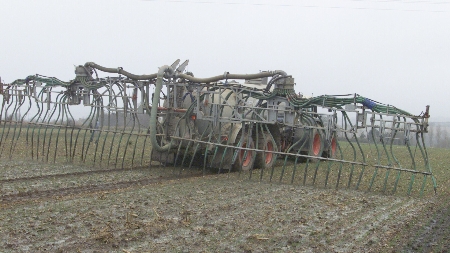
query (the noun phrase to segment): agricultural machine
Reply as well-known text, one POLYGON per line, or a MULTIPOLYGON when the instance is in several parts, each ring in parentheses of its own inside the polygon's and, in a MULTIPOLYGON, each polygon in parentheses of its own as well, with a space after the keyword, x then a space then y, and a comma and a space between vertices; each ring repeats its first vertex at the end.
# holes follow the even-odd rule
POLYGON ((376 188, 385 192, 395 192, 400 187, 410 195, 417 175, 422 177, 419 188, 422 193, 430 181, 435 191, 437 186, 429 164, 424 138, 428 126, 429 106, 419 115, 414 115, 390 105, 386 105, 355 94, 329 96, 305 97, 294 89, 295 79, 282 70, 260 72, 255 74, 234 74, 226 72, 220 75, 207 78, 196 78, 193 73, 185 71, 188 61, 181 64, 177 59, 173 64, 160 67, 157 73, 146 75, 136 75, 119 68, 107 68, 91 62, 75 67, 75 79, 65 82, 53 77, 34 75, 0 86, 2 96, 1 121, 0 155, 7 155, 11 158, 18 153, 19 143, 26 143, 28 156, 34 159, 57 162, 70 162, 79 161, 98 166, 111 166, 132 167, 158 163, 181 171, 193 168, 202 168, 205 173, 211 171, 221 173, 233 171, 250 176, 257 174, 260 180, 277 180, 291 183, 316 184, 320 179, 327 187, 332 179, 337 189, 341 186, 358 188, 363 184, 369 189, 376 188), (75 115, 86 112, 87 116, 79 121, 75 115), (113 77, 101 77, 102 72, 117 75, 113 77))

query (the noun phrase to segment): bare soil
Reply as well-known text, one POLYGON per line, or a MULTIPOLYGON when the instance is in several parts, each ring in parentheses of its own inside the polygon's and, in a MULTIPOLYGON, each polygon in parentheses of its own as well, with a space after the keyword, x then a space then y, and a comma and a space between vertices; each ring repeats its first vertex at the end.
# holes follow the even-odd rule
POLYGON ((448 205, 437 205, 439 198, 414 198, 403 196, 390 196, 346 189, 334 190, 315 187, 256 182, 237 178, 237 174, 203 175, 197 170, 186 170, 178 176, 178 170, 156 166, 150 168, 126 169, 100 169, 64 164, 47 164, 23 161, 0 161, 2 173, 0 207, 0 252, 7 252, 257 252, 338 252, 421 251, 428 252, 434 249, 445 251, 449 244, 448 230, 450 222, 448 205))
POLYGON ((420 216, 416 217, 412 222, 407 223, 404 229, 398 232, 394 238, 391 238, 391 243, 397 245, 393 248, 399 252, 450 252, 450 206, 447 198, 440 198, 433 203, 434 205, 428 205, 420 216))

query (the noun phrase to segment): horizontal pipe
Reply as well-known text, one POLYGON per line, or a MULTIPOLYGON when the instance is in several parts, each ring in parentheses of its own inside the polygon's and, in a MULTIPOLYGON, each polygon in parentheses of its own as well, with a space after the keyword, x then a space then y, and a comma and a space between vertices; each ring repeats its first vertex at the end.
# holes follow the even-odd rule
POLYGON ((157 77, 157 74, 141 75, 136 75, 126 71, 119 67, 120 68, 107 68, 97 64, 93 62, 88 62, 83 66, 87 67, 91 67, 100 70, 104 72, 112 73, 116 73, 121 74, 130 78, 130 79, 137 80, 144 80, 153 79, 157 77))
POLYGON ((254 74, 231 74, 227 73, 227 72, 222 75, 219 75, 207 78, 199 78, 195 77, 185 74, 178 74, 178 77, 186 79, 193 82, 202 83, 207 83, 214 82, 227 79, 244 79, 248 80, 253 79, 273 76, 277 74, 286 74, 285 72, 280 70, 281 71, 276 71, 262 72, 254 74))
MULTIPOLYGON (((183 113, 187 112, 187 109, 172 109, 173 112, 183 112, 183 113)), ((166 111, 170 109, 166 107, 165 107, 158 107, 158 110, 162 111, 166 111)))
MULTIPOLYGON (((273 76, 277 74, 286 75, 286 72, 280 70, 274 71, 262 72, 254 74, 232 74, 225 72, 224 74, 206 78, 200 78, 185 74, 178 74, 177 77, 183 78, 193 82, 201 83, 205 83, 214 82, 227 79, 246 79, 246 80, 273 76)), ((107 68, 97 64, 93 62, 88 62, 83 66, 94 68, 104 72, 112 73, 116 73, 124 75, 134 80, 144 80, 153 79, 157 77, 157 73, 153 74, 143 75, 136 75, 126 71, 121 68, 107 68)))

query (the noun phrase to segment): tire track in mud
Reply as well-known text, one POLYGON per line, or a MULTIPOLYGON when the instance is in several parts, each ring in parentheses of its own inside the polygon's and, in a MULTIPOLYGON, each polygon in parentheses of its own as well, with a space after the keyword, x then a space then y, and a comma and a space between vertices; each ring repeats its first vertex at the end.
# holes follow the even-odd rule
POLYGON ((22 177, 3 179, 0 180, 0 183, 5 183, 18 182, 32 180, 44 179, 53 178, 60 178, 74 176, 81 176, 93 174, 98 174, 102 173, 115 172, 127 171, 136 170, 140 170, 140 168, 117 168, 115 169, 105 169, 99 170, 81 171, 66 173, 54 174, 50 174, 35 176, 26 177, 22 177))
POLYGON ((143 186, 162 183, 173 180, 202 177, 204 173, 197 173, 195 174, 176 175, 155 177, 136 180, 114 182, 102 184, 78 186, 79 187, 68 187, 55 189, 31 191, 1 196, 0 199, 0 208, 1 208, 25 202, 32 201, 66 197, 66 196, 79 195, 85 193, 89 194, 101 192, 105 192, 134 187, 139 186, 143 186))
POLYGON ((343 245, 337 244, 335 248, 339 251, 345 251, 343 252, 358 250, 353 248, 354 244, 348 242, 355 242, 365 240, 370 244, 373 237, 370 235, 370 231, 375 230, 381 228, 384 224, 386 220, 392 219, 394 215, 403 210, 410 208, 414 204, 414 200, 409 200, 405 201, 401 199, 397 199, 383 206, 375 208, 372 211, 366 212, 361 216, 356 213, 352 214, 357 216, 355 220, 347 226, 341 229, 340 233, 334 236, 332 236, 334 241, 338 242, 341 241, 347 242, 343 245))
POLYGON ((450 205, 443 199, 443 206, 437 208, 435 212, 430 214, 430 217, 426 218, 412 229, 409 232, 409 236, 402 238, 404 248, 398 248, 395 250, 406 252, 447 252, 450 247, 450 205))

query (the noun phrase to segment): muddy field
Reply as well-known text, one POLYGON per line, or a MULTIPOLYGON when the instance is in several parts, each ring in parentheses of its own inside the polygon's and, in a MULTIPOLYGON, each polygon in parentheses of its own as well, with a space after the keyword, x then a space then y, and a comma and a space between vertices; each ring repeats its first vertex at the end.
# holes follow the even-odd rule
POLYGON ((429 154, 435 159, 433 166, 440 188, 437 196, 426 194, 422 197, 408 197, 403 194, 387 195, 377 192, 328 188, 274 183, 260 183, 256 180, 249 180, 238 173, 204 175, 201 171, 193 169, 182 171, 157 165, 133 169, 99 168, 59 163, 49 164, 25 159, 19 160, 4 160, 0 162, 1 177, 0 222, 1 252, 220 252, 391 252, 406 251, 445 252, 450 246, 449 217, 450 211, 448 207, 450 178, 448 174, 448 150, 432 149, 429 154))

